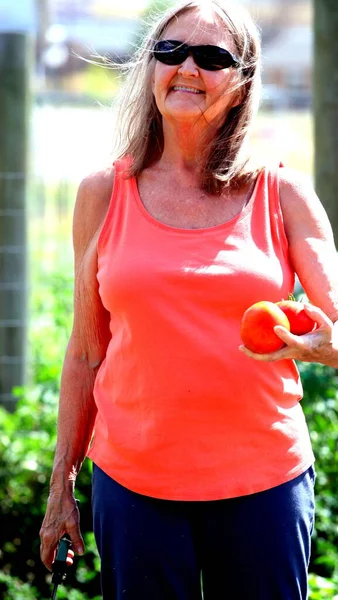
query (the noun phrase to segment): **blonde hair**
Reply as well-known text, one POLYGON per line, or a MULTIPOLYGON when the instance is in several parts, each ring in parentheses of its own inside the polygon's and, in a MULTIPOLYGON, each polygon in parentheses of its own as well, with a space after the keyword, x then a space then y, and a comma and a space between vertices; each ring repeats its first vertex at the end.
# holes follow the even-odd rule
POLYGON ((218 129, 215 135, 204 147, 201 159, 201 174, 200 187, 208 193, 220 194, 225 187, 240 188, 257 175, 257 169, 248 168, 249 158, 246 152, 246 145, 253 121, 259 106, 261 83, 260 53, 261 47, 258 29, 247 12, 228 0, 181 0, 178 5, 162 13, 151 26, 141 45, 125 68, 127 75, 118 98, 117 109, 117 131, 115 157, 120 158, 131 155, 133 161, 127 176, 137 176, 147 167, 159 159, 163 151, 163 138, 162 117, 156 105, 152 90, 151 80, 155 66, 155 60, 151 52, 155 41, 160 40, 166 29, 175 19, 191 10, 206 7, 211 8, 225 28, 233 37, 236 56, 240 59, 239 82, 236 87, 241 90, 241 103, 229 111, 222 126, 218 129))

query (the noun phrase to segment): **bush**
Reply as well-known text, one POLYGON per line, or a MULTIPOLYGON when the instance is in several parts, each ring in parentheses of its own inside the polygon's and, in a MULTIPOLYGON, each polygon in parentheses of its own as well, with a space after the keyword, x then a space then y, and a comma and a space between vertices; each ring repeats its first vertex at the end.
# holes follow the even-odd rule
POLYGON ((338 579, 338 554, 337 550, 338 546, 338 397, 337 388, 338 380, 336 370, 317 364, 302 363, 298 365, 303 382, 304 396, 302 403, 308 424, 316 460, 315 466, 317 475, 316 482, 316 520, 310 569, 315 573, 324 577, 333 577, 338 579))
POLYGON ((336 594, 338 581, 334 581, 331 579, 326 579, 312 573, 309 577, 309 585, 310 591, 309 600, 338 600, 338 595, 336 594))
MULTIPOLYGON (((49 476, 51 472, 55 442, 57 396, 38 387, 34 392, 27 394, 19 401, 16 412, 11 414, 0 408, 0 477, 2 484, 0 490, 0 507, 3 519, 2 532, 3 543, 1 547, 0 565, 4 574, 13 575, 20 580, 35 586, 43 597, 50 596, 50 577, 39 559, 39 540, 38 535, 47 501, 49 476)), ((99 594, 99 563, 92 532, 90 497, 91 467, 87 460, 78 479, 77 488, 77 496, 80 500, 81 524, 86 544, 86 555, 76 560, 77 569, 71 570, 67 580, 70 586, 95 595, 99 594)), ((25 598, 26 588, 22 588, 19 593, 25 598)), ((18 595, 13 595, 14 600, 18 600, 18 595)), ((6 579, 0 586, 6 585, 6 579)))

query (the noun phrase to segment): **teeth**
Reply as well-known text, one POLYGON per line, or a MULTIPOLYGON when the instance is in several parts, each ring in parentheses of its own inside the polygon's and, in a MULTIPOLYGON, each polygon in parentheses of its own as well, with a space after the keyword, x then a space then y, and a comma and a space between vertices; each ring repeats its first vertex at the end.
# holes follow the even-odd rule
POLYGON ((172 90, 173 89, 175 91, 186 91, 191 92, 197 94, 201 94, 202 92, 202 91, 195 88, 191 88, 186 86, 173 86, 172 90))

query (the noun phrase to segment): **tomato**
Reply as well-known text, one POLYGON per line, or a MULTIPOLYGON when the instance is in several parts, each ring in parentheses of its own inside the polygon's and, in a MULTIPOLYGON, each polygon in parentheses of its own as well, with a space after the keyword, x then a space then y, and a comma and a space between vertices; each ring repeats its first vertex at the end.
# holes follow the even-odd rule
POLYGON ((307 314, 304 309, 304 303, 292 300, 284 300, 276 303, 288 318, 290 325, 290 330, 292 334, 299 335, 303 335, 314 330, 316 326, 316 324, 307 314))
POLYGON ((273 329, 275 325, 281 325, 290 331, 290 324, 287 317, 277 304, 269 301, 260 301, 249 307, 245 312, 242 318, 240 335, 243 343, 248 349, 256 353, 264 354, 273 352, 282 348, 285 344, 275 333, 273 329))

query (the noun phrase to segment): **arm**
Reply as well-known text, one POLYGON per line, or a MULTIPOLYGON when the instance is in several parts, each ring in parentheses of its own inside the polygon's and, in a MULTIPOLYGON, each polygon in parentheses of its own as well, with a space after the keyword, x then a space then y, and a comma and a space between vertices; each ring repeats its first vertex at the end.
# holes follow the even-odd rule
POLYGON ((107 211, 113 183, 112 171, 93 175, 85 179, 81 184, 78 191, 74 213, 73 232, 75 271, 74 300, 74 322, 64 361, 61 380, 58 420, 58 435, 46 513, 40 532, 42 561, 50 570, 58 541, 64 533, 68 533, 76 551, 82 553, 84 549, 79 527, 79 516, 74 497, 75 480, 86 454, 92 436, 96 412, 96 407, 93 396, 93 389, 97 371, 105 355, 110 338, 109 323, 109 315, 102 305, 98 292, 97 271, 97 239, 107 211))
POLYGON ((317 322, 319 326, 314 332, 301 336, 294 336, 282 327, 276 327, 275 332, 285 342, 286 347, 277 352, 267 355, 257 355, 241 348, 248 355, 259 360, 278 360, 286 358, 291 358, 308 362, 316 362, 338 368, 338 261, 331 226, 325 210, 311 185, 306 177, 289 169, 280 169, 280 198, 286 233, 289 244, 289 255, 292 263, 306 294, 313 306, 306 304, 305 308, 310 317, 317 322))

